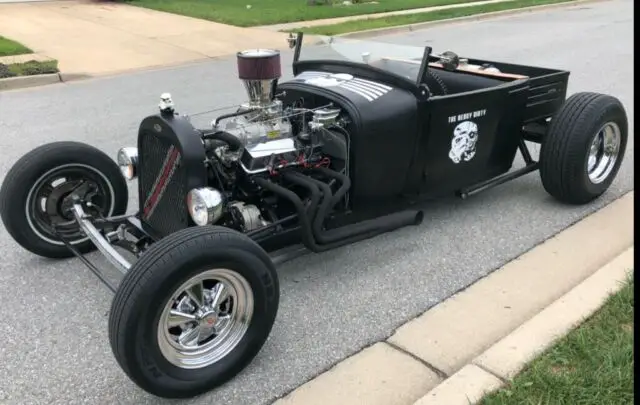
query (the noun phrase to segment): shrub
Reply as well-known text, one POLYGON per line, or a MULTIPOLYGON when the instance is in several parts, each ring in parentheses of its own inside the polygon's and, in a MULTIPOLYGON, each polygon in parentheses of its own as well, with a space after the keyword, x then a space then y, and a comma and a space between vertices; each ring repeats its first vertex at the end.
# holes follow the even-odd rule
POLYGON ((9 66, 2 63, 0 63, 0 78, 7 78, 16 76, 16 74, 9 70, 9 66))

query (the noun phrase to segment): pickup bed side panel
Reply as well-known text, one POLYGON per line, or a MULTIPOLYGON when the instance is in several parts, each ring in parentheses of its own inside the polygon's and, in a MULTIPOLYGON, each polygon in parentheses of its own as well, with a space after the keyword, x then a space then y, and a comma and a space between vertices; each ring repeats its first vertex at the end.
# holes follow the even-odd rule
POLYGON ((567 92, 569 72, 558 72, 534 78, 530 80, 530 86, 525 113, 523 119, 525 124, 546 119, 552 117, 565 101, 567 92))
POLYGON ((477 59, 469 59, 470 63, 479 65, 490 64, 507 73, 523 75, 529 77, 529 84, 530 88, 527 100, 525 112, 523 115, 523 123, 528 123, 543 120, 547 118, 552 117, 555 113, 565 101, 570 73, 569 71, 549 68, 493 61, 477 59))
POLYGON ((409 192, 424 194, 435 197, 457 191, 462 188, 504 173, 511 168, 520 141, 523 116, 526 112, 529 83, 525 80, 504 85, 500 87, 440 97, 434 97, 422 106, 421 115, 424 130, 419 141, 419 151, 408 180, 409 192))

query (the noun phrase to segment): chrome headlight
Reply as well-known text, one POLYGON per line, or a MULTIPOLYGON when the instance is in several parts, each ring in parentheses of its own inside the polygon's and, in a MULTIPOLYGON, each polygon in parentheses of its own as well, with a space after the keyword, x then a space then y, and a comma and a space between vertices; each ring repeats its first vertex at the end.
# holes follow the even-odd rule
POLYGON ((221 193, 213 188, 206 187, 193 189, 187 194, 187 205, 190 216, 197 225, 202 226, 214 223, 222 216, 224 199, 221 193))
POLYGON ((136 147, 126 147, 120 149, 117 154, 117 162, 124 177, 128 180, 134 179, 137 175, 138 151, 136 147))

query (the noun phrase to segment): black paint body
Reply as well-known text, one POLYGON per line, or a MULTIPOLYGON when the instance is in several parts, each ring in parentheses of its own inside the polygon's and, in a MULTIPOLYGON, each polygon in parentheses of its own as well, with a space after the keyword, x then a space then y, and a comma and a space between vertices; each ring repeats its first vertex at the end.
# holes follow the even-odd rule
POLYGON ((306 71, 318 71, 334 73, 346 73, 390 86, 394 89, 372 102, 339 87, 321 88, 295 79, 280 84, 278 90, 286 92, 285 103, 294 101, 302 97, 309 108, 321 106, 330 101, 343 108, 350 114, 351 122, 347 129, 352 138, 351 165, 352 188, 350 192, 353 213, 363 212, 365 218, 385 211, 383 207, 392 207, 409 202, 444 196, 505 173, 511 168, 526 126, 533 123, 545 123, 565 101, 569 72, 542 68, 471 59, 468 63, 481 65, 487 63, 507 72, 529 76, 529 80, 495 79, 477 74, 445 71, 438 69, 436 73, 447 83, 448 94, 424 97, 421 84, 384 70, 357 63, 331 60, 294 62, 294 74, 298 76, 306 71), (471 161, 455 164, 447 157, 455 124, 448 121, 449 117, 464 113, 486 110, 486 115, 471 119, 478 125, 479 135, 476 154, 471 161))
MULTIPOLYGON (((349 194, 350 205, 345 212, 334 214, 330 226, 338 226, 363 220, 401 209, 418 201, 447 195, 500 176, 509 171, 523 139, 529 139, 527 127, 534 125, 545 128, 547 121, 565 101, 569 72, 483 60, 471 59, 469 63, 481 65, 488 63, 505 72, 529 76, 529 79, 493 78, 471 73, 452 72, 430 68, 424 70, 434 72, 447 85, 445 94, 429 94, 424 90, 428 80, 412 81, 401 73, 397 74, 371 66, 346 61, 324 60, 294 62, 293 68, 295 76, 308 71, 345 73, 390 87, 389 91, 373 102, 340 87, 321 87, 295 79, 278 84, 277 93, 284 93, 283 101, 285 105, 303 98, 305 107, 312 108, 332 103, 346 111, 350 119, 346 129, 350 136, 350 176, 352 184, 349 194), (448 156, 455 126, 465 118, 460 114, 479 112, 481 116, 471 117, 479 129, 475 155, 472 160, 454 164, 448 156)), ((145 118, 140 127, 138 145, 140 156, 140 174, 139 187, 141 208, 162 163, 151 149, 176 145, 180 151, 182 159, 161 204, 150 219, 142 221, 149 232, 161 237, 192 224, 186 209, 185 198, 189 189, 209 185, 203 163, 205 156, 199 133, 183 117, 158 115, 145 118), (153 128, 160 125, 160 133, 153 128)), ((424 69, 424 61, 437 61, 426 52, 423 64, 414 69, 424 69)))

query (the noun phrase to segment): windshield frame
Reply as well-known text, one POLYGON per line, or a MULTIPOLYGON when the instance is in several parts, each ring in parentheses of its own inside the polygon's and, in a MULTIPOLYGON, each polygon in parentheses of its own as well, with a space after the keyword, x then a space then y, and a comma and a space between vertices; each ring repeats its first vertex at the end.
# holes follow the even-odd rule
POLYGON ((332 59, 308 59, 300 60, 300 56, 302 48, 304 33, 299 31, 294 38, 291 32, 288 40, 291 48, 294 47, 294 52, 292 66, 293 74, 297 75, 302 71, 317 69, 328 71, 334 73, 342 73, 340 69, 346 67, 359 74, 368 78, 386 81, 393 85, 410 91, 418 95, 422 95, 421 89, 428 67, 432 48, 428 46, 424 46, 421 60, 416 79, 413 80, 390 71, 362 62, 358 62, 350 60, 332 59))

